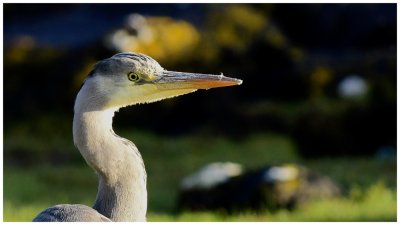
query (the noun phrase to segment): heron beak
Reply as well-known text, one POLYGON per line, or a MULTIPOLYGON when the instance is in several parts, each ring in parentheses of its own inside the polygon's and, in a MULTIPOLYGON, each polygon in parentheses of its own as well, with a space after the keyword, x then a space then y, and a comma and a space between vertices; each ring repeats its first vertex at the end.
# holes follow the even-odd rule
POLYGON ((156 81, 156 83, 167 89, 207 89, 221 87, 236 85, 240 85, 242 82, 242 80, 234 78, 226 77, 222 75, 201 74, 195 73, 190 73, 170 71, 164 71, 162 78, 156 81))

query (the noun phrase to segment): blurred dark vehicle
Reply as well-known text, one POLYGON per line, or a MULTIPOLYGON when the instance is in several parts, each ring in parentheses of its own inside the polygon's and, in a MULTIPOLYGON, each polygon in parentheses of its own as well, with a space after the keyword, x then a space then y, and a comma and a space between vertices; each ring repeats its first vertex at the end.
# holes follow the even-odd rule
POLYGON ((258 212, 263 212, 267 211, 272 212, 284 208, 291 210, 295 209, 299 205, 311 200, 320 199, 327 199, 340 196, 342 191, 340 187, 328 177, 321 175, 302 166, 294 165, 270 166, 260 169, 243 172, 232 176, 232 170, 239 165, 232 165, 232 163, 214 163, 205 166, 194 174, 184 179, 182 183, 178 203, 178 208, 180 211, 187 210, 191 211, 212 210, 217 210, 222 212, 231 213, 241 212, 250 210, 258 212))

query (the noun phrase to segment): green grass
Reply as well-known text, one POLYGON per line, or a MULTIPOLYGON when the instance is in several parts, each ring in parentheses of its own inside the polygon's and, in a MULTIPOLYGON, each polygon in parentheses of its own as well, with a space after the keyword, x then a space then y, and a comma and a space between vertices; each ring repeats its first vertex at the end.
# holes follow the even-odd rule
POLYGON ((253 222, 262 221, 345 221, 396 221, 396 196, 394 192, 388 189, 381 183, 377 183, 369 188, 363 195, 363 199, 359 200, 348 198, 339 198, 331 200, 322 200, 311 202, 294 211, 281 210, 272 214, 266 213, 255 214, 250 212, 244 213, 237 215, 229 216, 213 213, 186 213, 176 216, 153 214, 149 213, 149 221, 231 221, 249 221, 253 222))
POLYGON ((362 199, 344 198, 340 198, 328 200, 321 200, 310 202, 294 211, 281 210, 272 214, 267 212, 256 214, 249 212, 231 216, 208 212, 204 213, 184 213, 177 216, 149 213, 149 221, 217 221, 221 222, 234 221, 239 222, 248 221, 252 222, 265 221, 346 221, 396 221, 396 215, 397 211, 396 204, 396 195, 394 191, 389 189, 382 183, 378 182, 362 193, 362 199))
MULTIPOLYGON (((364 192, 358 194, 356 198, 351 197, 347 198, 340 198, 328 200, 320 200, 307 203, 298 209, 294 211, 281 210, 271 214, 267 212, 256 214, 251 212, 247 212, 235 215, 228 215, 211 212, 192 213, 187 212, 177 215, 162 213, 158 213, 150 211, 148 214, 148 221, 153 222, 158 222, 162 221, 166 222, 179 221, 183 222, 188 221, 396 221, 396 215, 397 211, 396 204, 396 193, 392 190, 386 187, 382 182, 379 182, 369 188, 364 192)), ((33 217, 43 209, 50 205, 45 203, 23 204, 19 204, 6 200, 4 206, 4 217, 5 221, 31 221, 33 217)), ((86 204, 90 204, 90 201, 85 200, 86 204)))
MULTIPOLYGON (((287 137, 273 134, 256 134, 242 140, 238 140, 211 135, 206 137, 208 142, 204 142, 204 136, 196 135, 172 137, 158 136, 148 132, 138 131, 134 132, 122 131, 121 135, 133 141, 141 151, 146 164, 148 179, 149 202, 148 221, 396 221, 396 161, 381 161, 370 158, 327 158, 303 161, 297 154, 295 146, 287 137), (272 213, 267 212, 258 214, 247 212, 235 215, 228 215, 212 212, 173 214, 180 180, 203 165, 215 161, 231 161, 241 163, 247 168, 255 168, 268 164, 291 163, 301 163, 314 170, 330 176, 344 187, 350 190, 347 197, 310 202, 293 211, 287 211, 283 210, 272 213)), ((97 191, 97 178, 94 172, 84 163, 71 143, 61 137, 47 144, 39 139, 40 134, 33 134, 28 141, 24 142, 23 135, 15 135, 9 134, 4 137, 5 146, 4 187, 4 207, 3 215, 5 221, 29 221, 43 209, 54 204, 65 203, 77 203, 92 205, 97 191), (65 155, 72 155, 73 162, 67 161, 59 164, 59 152, 50 158, 40 157, 42 159, 57 159, 48 163, 22 164, 12 160, 9 153, 16 149, 23 150, 24 154, 33 158, 52 151, 53 147, 61 145, 65 155), (19 141, 14 137, 20 137, 19 141)))

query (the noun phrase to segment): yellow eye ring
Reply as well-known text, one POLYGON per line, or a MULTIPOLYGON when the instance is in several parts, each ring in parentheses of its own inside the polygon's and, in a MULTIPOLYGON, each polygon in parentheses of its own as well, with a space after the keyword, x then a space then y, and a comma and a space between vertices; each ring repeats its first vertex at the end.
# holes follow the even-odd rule
POLYGON ((129 72, 128 75, 128 79, 133 82, 138 82, 136 81, 140 80, 140 76, 136 73, 134 72, 129 72))

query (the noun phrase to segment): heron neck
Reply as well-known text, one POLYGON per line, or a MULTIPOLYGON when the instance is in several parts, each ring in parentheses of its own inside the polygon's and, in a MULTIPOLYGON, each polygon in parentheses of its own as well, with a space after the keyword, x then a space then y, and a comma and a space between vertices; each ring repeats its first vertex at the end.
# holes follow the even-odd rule
POLYGON ((131 142, 118 136, 113 132, 112 125, 113 113, 118 109, 99 110, 89 110, 85 104, 78 105, 80 100, 77 99, 73 124, 73 135, 75 144, 86 161, 97 173, 99 177, 99 183, 97 196, 93 208, 105 216, 114 221, 144 221, 145 219, 147 205, 146 174, 142 158, 135 145, 131 142))

